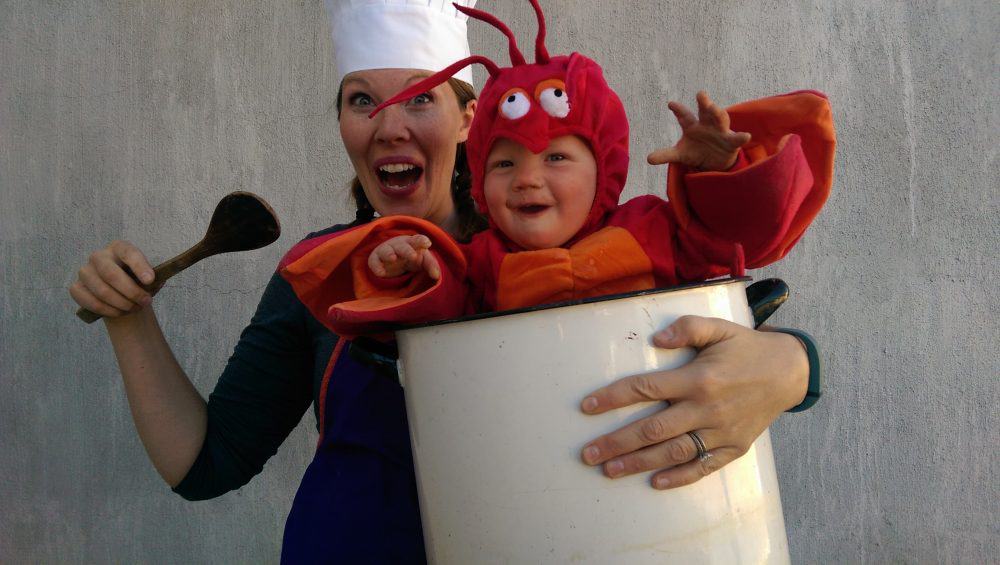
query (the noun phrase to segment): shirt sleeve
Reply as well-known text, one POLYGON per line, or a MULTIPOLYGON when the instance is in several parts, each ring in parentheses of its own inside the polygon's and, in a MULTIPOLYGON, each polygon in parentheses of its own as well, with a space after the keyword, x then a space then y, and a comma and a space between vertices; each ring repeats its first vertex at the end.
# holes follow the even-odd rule
POLYGON ((308 325, 309 315, 305 308, 296 298, 289 284, 276 273, 269 282, 251 322, 244 330, 215 388, 209 397, 207 431, 203 446, 187 476, 172 490, 188 500, 202 500, 216 497, 242 486, 262 470, 263 466, 295 427, 312 402, 312 378, 314 359, 308 325))

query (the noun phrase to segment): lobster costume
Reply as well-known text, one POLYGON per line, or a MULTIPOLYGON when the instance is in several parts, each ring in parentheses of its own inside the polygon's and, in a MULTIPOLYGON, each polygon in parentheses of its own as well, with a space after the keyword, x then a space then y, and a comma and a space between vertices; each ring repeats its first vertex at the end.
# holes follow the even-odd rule
POLYGON ((693 172, 672 164, 668 176, 668 201, 649 194, 618 205, 628 170, 628 124, 623 104, 605 81, 600 66, 581 54, 550 56, 544 46, 545 22, 536 0, 531 0, 539 22, 534 64, 526 62, 508 28, 488 13, 455 6, 469 16, 492 24, 508 37, 511 65, 505 69, 478 55, 463 59, 387 100, 373 112, 430 90, 470 63, 484 64, 490 76, 483 89, 466 146, 473 179, 472 194, 482 212, 489 214, 483 190, 487 155, 496 139, 509 138, 538 154, 556 137, 575 134, 588 144, 597 164, 597 192, 583 228, 560 248, 524 250, 499 230, 491 217, 490 228, 461 245, 431 222, 398 215, 294 246, 281 262, 279 271, 316 318, 343 337, 383 333, 397 323, 418 323, 485 311, 508 309, 672 285, 726 275, 741 276, 746 268, 759 268, 785 257, 825 202, 831 188, 835 140, 829 104, 821 92, 801 91, 740 104, 727 109, 733 129, 750 133, 753 140, 742 148, 735 167, 726 172, 693 172), (428 235, 442 272, 438 281, 419 271, 392 278, 377 278, 366 265, 371 250, 391 237, 417 233, 428 235))

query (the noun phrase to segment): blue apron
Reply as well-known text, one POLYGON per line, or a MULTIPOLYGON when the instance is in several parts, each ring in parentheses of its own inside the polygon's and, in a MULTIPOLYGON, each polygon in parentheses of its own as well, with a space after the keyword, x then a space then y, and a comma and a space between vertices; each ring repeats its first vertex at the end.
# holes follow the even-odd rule
POLYGON ((314 458, 306 471, 296 495, 285 527, 281 563, 425 563, 425 557, 413 464, 402 389, 395 376, 363 363, 347 352, 351 346, 341 339, 326 368, 320 393, 320 437, 314 458))

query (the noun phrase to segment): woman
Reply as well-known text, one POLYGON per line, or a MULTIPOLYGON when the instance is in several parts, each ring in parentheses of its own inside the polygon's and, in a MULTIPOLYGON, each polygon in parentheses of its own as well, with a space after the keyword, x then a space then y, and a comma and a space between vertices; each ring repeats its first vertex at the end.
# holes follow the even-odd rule
MULTIPOLYGON (((79 304, 105 317, 139 435, 156 469, 174 490, 189 499, 211 498, 243 485, 256 474, 313 403, 321 436, 316 455, 304 477, 287 522, 281 558, 290 562, 336 558, 343 561, 422 562, 423 544, 401 387, 362 359, 369 353, 347 347, 311 317, 280 276, 273 277, 207 404, 190 383, 160 331, 149 297, 121 268, 127 265, 145 283, 152 282, 152 269, 143 254, 129 243, 118 241, 93 253, 69 292, 79 304)), ((406 214, 430 220, 462 240, 483 226, 469 199, 462 147, 476 106, 468 77, 447 83, 368 119, 373 106, 421 78, 468 54, 463 20, 425 6, 364 4, 362 9, 345 2, 333 7, 341 88, 338 104, 340 132, 357 177, 352 190, 359 204, 356 223, 368 221, 374 215, 406 214), (393 37, 382 49, 372 49, 365 37, 393 37), (451 46, 433 53, 425 37, 435 37, 434 49, 451 46)), ((624 379, 586 397, 581 408, 591 414, 651 399, 670 399, 672 404, 657 415, 590 442, 581 455, 588 464, 602 464, 608 477, 660 469, 652 481, 657 489, 690 483, 741 455, 778 414, 803 400, 809 363, 796 338, 784 334, 752 331, 720 320, 687 317, 655 337, 662 347, 699 347, 698 358, 683 368, 624 379), (714 457, 699 460, 697 446, 688 433, 696 430, 714 457)), ((345 227, 336 225, 310 237, 345 227)))

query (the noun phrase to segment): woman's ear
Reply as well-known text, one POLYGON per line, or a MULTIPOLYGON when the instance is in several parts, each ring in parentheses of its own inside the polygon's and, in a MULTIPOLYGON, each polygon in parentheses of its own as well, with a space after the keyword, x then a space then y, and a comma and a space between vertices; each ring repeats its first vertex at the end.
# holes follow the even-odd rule
POLYGON ((459 143, 467 141, 468 136, 477 106, 478 100, 473 99, 466 104, 465 109, 462 113, 462 124, 459 133, 459 143))

